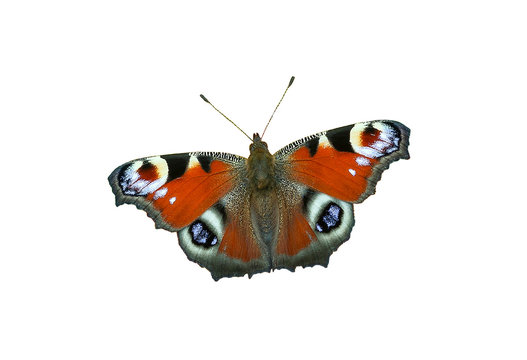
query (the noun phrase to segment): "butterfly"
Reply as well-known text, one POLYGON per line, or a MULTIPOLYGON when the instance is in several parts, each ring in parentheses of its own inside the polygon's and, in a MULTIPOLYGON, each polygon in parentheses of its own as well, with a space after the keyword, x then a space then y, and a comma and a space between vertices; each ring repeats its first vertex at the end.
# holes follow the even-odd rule
MULTIPOLYGON (((190 260, 209 270, 214 280, 224 277, 242 276, 275 270, 320 265, 327 267, 330 255, 349 238, 354 222, 353 204, 360 203, 375 192, 376 184, 389 164, 400 159, 409 159, 408 151, 410 130, 400 122, 389 120, 374 120, 345 126, 308 136, 293 142, 271 155, 266 144, 257 132, 252 136, 248 158, 222 152, 194 152, 146 157, 130 161, 116 168, 108 178, 118 206, 127 203, 145 211, 153 219, 156 227, 177 233, 180 246, 190 260)), ((278 105, 293 82, 292 78, 278 105)), ((201 97, 219 112, 202 94, 201 97)))

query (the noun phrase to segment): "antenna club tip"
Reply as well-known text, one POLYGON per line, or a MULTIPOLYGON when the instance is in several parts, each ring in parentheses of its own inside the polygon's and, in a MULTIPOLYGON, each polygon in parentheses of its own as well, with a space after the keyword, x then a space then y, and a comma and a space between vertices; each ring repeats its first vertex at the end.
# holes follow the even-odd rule
POLYGON ((210 103, 208 99, 202 94, 200 94, 200 96, 202 99, 203 100, 208 103, 210 103))
POLYGON ((295 76, 292 76, 289 82, 288 88, 289 87, 293 84, 293 83, 295 79, 295 76))

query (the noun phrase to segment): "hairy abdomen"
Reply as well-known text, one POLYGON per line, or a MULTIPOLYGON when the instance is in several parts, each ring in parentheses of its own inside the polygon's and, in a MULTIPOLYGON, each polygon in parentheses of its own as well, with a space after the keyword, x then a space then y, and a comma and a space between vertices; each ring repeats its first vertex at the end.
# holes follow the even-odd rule
POLYGON ((253 191, 251 195, 251 220, 257 236, 264 241, 266 245, 270 246, 273 242, 277 235, 279 228, 278 224, 279 220, 279 213, 278 198, 275 189, 265 189, 267 190, 253 191))

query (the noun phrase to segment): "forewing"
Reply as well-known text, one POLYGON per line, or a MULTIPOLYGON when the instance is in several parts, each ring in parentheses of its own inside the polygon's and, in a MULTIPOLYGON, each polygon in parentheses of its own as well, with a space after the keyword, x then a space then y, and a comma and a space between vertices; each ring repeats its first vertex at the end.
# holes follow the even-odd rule
POLYGON ((175 231, 188 225, 234 188, 239 179, 240 168, 244 167, 245 159, 234 155, 222 153, 184 153, 168 155, 156 156, 134 160, 124 164, 114 170, 108 179, 116 198, 116 206, 126 203, 132 204, 145 211, 155 222, 157 227, 165 228, 170 231, 175 231))
POLYGON ((398 122, 389 120, 378 120, 354 124, 316 134, 297 141, 278 151, 275 156, 278 165, 282 169, 284 177, 341 200, 355 203, 359 203, 375 192, 375 186, 384 170, 388 168, 390 163, 400 159, 409 159, 408 149, 410 130, 404 125, 398 122))

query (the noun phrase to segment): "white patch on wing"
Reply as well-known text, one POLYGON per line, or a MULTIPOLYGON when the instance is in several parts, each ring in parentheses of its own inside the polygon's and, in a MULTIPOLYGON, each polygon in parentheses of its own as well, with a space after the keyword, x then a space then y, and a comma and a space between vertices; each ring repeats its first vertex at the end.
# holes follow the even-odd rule
POLYGON ((160 187, 166 183, 163 179, 159 179, 151 182, 144 180, 140 179, 142 180, 139 180, 135 183, 133 188, 138 190, 135 195, 145 196, 155 191, 160 187))
POLYGON ((200 164, 196 156, 195 155, 191 155, 189 160, 188 169, 195 168, 193 167, 200 166, 200 164))
POLYGON ((357 123, 351 128, 350 133, 350 143, 352 147, 356 152, 358 150, 356 149, 361 147, 361 135, 365 128, 366 128, 366 124, 364 123, 357 123))
POLYGON ((155 192, 153 198, 155 200, 162 198, 167 194, 168 189, 165 187, 163 187, 155 192))
POLYGON ((378 150, 382 152, 386 148, 389 146, 389 143, 388 143, 384 141, 378 140, 376 141, 369 146, 372 148, 378 150))
POLYGON ((174 204, 175 200, 176 202, 176 197, 173 197, 169 199, 169 202, 171 205, 174 204))
POLYGON ((380 139, 387 142, 391 142, 396 138, 396 134, 393 128, 387 125, 382 123, 377 123, 380 125, 374 124, 374 128, 375 128, 381 132, 379 136, 380 139))
POLYGON ((377 158, 383 155, 383 153, 373 148, 369 147, 358 147, 360 148, 355 148, 355 151, 360 154, 370 158, 377 158))
POLYGON ((130 189, 135 182, 139 179, 139 175, 137 171, 143 163, 143 161, 134 161, 133 163, 129 164, 123 173, 122 177, 119 179, 121 188, 123 192, 133 194, 133 191, 130 189))
POLYGON ((395 131, 391 126, 380 121, 374 121, 370 123, 360 123, 353 126, 350 132, 350 142, 355 152, 364 156, 375 159, 391 153, 398 149, 399 140, 396 135, 395 131), (369 124, 375 129, 379 131, 378 139, 369 146, 362 146, 362 135, 369 124))
POLYGON ((364 157, 357 157, 356 162, 358 165, 363 166, 367 166, 371 164, 369 160, 370 159, 368 159, 364 157))
POLYGON ((168 166, 165 160, 160 157, 152 157, 135 161, 128 165, 120 179, 120 187, 124 194, 135 196, 145 196, 155 191, 165 184, 168 178, 168 166), (144 165, 147 160, 155 169, 158 176, 157 180, 151 181, 141 179, 138 170, 144 165))
POLYGON ((356 171, 350 168, 350 169, 347 170, 349 171, 351 175, 355 176, 356 175, 356 171))
POLYGON ((380 122, 374 122, 373 127, 380 131, 379 139, 371 146, 380 151, 385 155, 397 150, 399 142, 396 132, 393 127, 384 123, 380 122))
POLYGON ((329 147, 331 147, 331 145, 328 139, 325 135, 321 135, 319 139, 319 146, 324 148, 329 147))

